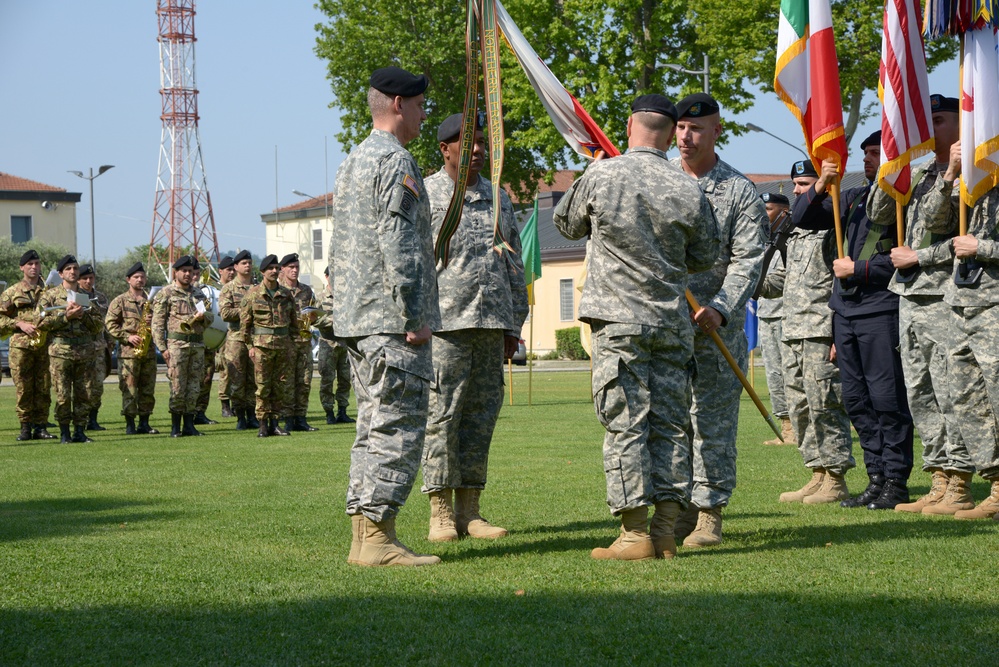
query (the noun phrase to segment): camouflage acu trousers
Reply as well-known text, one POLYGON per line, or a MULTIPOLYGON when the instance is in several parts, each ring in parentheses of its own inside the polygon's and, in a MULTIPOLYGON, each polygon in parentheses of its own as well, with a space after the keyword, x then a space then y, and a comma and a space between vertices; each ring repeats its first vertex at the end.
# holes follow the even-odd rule
POLYGON ((923 445, 923 469, 938 468, 954 471, 971 472, 975 469, 969 451, 963 439, 948 385, 948 351, 955 324, 952 309, 940 297, 932 296, 900 297, 899 305, 900 350, 910 412, 923 445))
POLYGON ((216 364, 218 379, 218 397, 220 401, 225 401, 230 399, 228 378, 228 363, 225 356, 226 348, 226 341, 224 341, 222 346, 217 351, 216 360, 216 364))
POLYGON ((216 359, 216 350, 210 350, 206 348, 205 351, 204 370, 200 389, 196 404, 196 412, 202 412, 206 411, 210 401, 211 389, 215 373, 216 359))
POLYGON ((46 424, 48 420, 49 409, 51 405, 49 359, 47 347, 43 346, 39 348, 10 347, 9 360, 11 376, 15 386, 15 411, 20 423, 46 424))
POLYGON ((104 388, 104 381, 109 374, 108 369, 106 353, 106 345, 103 339, 99 336, 99 342, 95 343, 95 351, 94 362, 92 368, 92 383, 89 390, 91 410, 97 410, 101 407, 104 388))
POLYGON ((782 354, 782 322, 780 318, 760 318, 759 323, 759 344, 766 375, 768 391, 770 395, 773 416, 777 418, 788 418, 787 402, 785 397, 782 354))
POLYGON ((692 342, 690 332, 646 325, 603 322, 594 322, 592 328, 593 369, 592 390, 597 417, 606 430, 603 447, 603 455, 608 504, 613 514, 667 500, 688 504, 691 487, 691 421, 689 409, 691 402, 692 342))
MULTIPOLYGON (((690 502, 699 508, 706 509, 727 505, 736 485, 736 471, 738 418, 742 385, 709 335, 697 330, 694 339, 694 355, 696 362, 696 373, 693 381, 691 414, 693 430, 693 483, 690 502)), ((748 346, 742 318, 735 318, 717 331, 744 374, 747 368, 748 346)))
POLYGON ((423 492, 428 493, 450 488, 485 488, 489 450, 494 429, 503 401, 503 371, 504 331, 497 329, 469 329, 434 334, 433 361, 435 381, 431 382, 425 443, 423 453, 423 492))
POLYGON ((56 397, 56 403, 54 414, 57 423, 61 426, 70 424, 83 428, 87 423, 91 407, 89 391, 93 385, 94 371, 94 361, 91 355, 80 358, 69 359, 60 357, 50 357, 50 372, 52 384, 56 397))
POLYGON ((406 344, 404 335, 372 335, 364 337, 343 339, 351 359, 358 410, 355 441, 351 451, 350 475, 346 499, 346 513, 352 515, 362 513, 372 521, 378 522, 395 517, 404 504, 414 484, 424 444, 427 416, 429 384, 433 374, 431 343, 420 346, 406 344))
POLYGON ((351 387, 350 364, 347 349, 341 345, 335 345, 325 339, 321 339, 318 357, 318 362, 320 377, 320 386, 319 393, 321 404, 325 412, 329 413, 336 412, 338 408, 346 408, 349 403, 349 395, 351 387), (336 390, 334 395, 334 381, 336 390))
POLYGON ((132 417, 151 414, 155 405, 155 388, 157 373, 156 359, 154 355, 141 358, 119 358, 119 385, 122 395, 122 415, 132 417))
POLYGON ((169 411, 175 414, 187 414, 196 412, 197 399, 200 393, 204 374, 204 355, 205 349, 203 345, 186 347, 182 347, 168 340, 169 359, 167 363, 167 374, 170 381, 170 388, 169 411))
POLYGON ((313 364, 311 344, 296 342, 290 348, 288 355, 288 372, 290 384, 288 400, 284 407, 283 416, 307 416, 313 376, 313 364))
POLYGON ((254 407, 256 388, 253 365, 248 354, 248 349, 245 343, 239 340, 227 339, 225 356, 227 365, 226 379, 227 385, 225 391, 229 396, 233 408, 249 409, 254 407))
POLYGON ((849 419, 843 403, 839 368, 828 359, 833 339, 821 337, 783 341, 785 389, 789 414, 805 467, 813 469, 822 468, 836 475, 843 475, 856 465, 852 452, 852 439, 849 419))
POLYGON ((253 364, 256 387, 256 398, 255 413, 258 419, 277 418, 284 415, 292 394, 291 384, 294 380, 288 367, 289 353, 287 347, 279 348, 265 348, 255 347, 253 364))
POLYGON ((984 478, 991 480, 999 479, 999 362, 999 304, 982 307, 953 307, 958 330, 952 338, 948 376, 948 382, 964 442, 967 446, 973 463, 984 478))

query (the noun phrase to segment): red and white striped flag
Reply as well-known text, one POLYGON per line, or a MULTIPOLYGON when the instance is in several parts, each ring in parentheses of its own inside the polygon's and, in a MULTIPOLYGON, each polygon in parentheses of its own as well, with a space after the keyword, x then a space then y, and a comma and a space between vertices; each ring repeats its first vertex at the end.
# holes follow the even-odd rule
POLYGON ((904 206, 908 201, 912 193, 911 162, 918 156, 934 150, 934 140, 924 47, 921 34, 921 11, 917 0, 886 0, 884 13, 882 51, 879 78, 879 97, 883 105, 881 147, 881 162, 877 178, 879 187, 904 206))
POLYGON ((801 123, 807 147, 817 170, 824 159, 832 159, 838 163, 840 174, 845 171, 847 152, 842 116, 842 105, 836 53, 829 0, 781 0, 778 36, 777 61, 774 84, 777 94, 801 123))
POLYGON ((999 75, 999 41, 993 27, 969 30, 964 36, 964 55, 961 100, 961 133, 962 161, 961 196, 965 203, 970 206, 995 185, 999 167, 999 75))
POLYGON ((610 157, 621 154, 574 97, 565 88, 529 44, 500 1, 496 0, 496 16, 498 25, 556 127, 573 150, 581 156, 593 158, 596 151, 602 150, 610 157))

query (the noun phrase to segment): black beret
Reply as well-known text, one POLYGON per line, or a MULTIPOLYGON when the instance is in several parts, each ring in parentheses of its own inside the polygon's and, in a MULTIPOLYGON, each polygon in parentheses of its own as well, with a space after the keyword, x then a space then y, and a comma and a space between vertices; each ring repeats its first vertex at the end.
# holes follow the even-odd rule
POLYGON ((83 277, 89 275, 95 275, 94 267, 90 264, 85 264, 80 267, 78 277, 83 277))
POLYGON ((242 261, 248 259, 252 261, 251 253, 247 250, 242 250, 233 257, 233 264, 237 264, 242 261))
POLYGON ((429 82, 425 75, 415 75, 401 68, 394 66, 379 69, 372 73, 369 83, 371 87, 387 95, 407 97, 414 97, 424 93, 429 82))
POLYGON ((299 257, 297 253, 291 253, 284 256, 280 261, 280 266, 284 267, 292 263, 299 261, 299 257))
POLYGON ((130 267, 129 267, 125 274, 126 278, 130 277, 136 273, 141 272, 145 272, 144 266, 141 262, 137 262, 130 267))
POLYGON ((720 107, 715 99, 710 95, 706 93, 695 93, 684 98, 676 104, 678 118, 682 118, 686 117, 695 118, 709 116, 720 112, 720 107))
POLYGON ((40 260, 39 254, 33 249, 28 249, 21 257, 19 266, 23 266, 29 262, 36 260, 40 260))
POLYGON ((66 255, 61 258, 57 264, 57 271, 61 273, 69 264, 73 264, 77 263, 77 259, 72 255, 66 255))
POLYGON ((327 265, 324 270, 324 275, 328 278, 330 275, 329 266, 327 265))
POLYGON ((193 258, 193 270, 197 272, 201 270, 201 266, 199 261, 197 257, 195 255, 193 258))
POLYGON ((195 262, 194 258, 188 255, 185 255, 180 257, 176 260, 172 266, 173 270, 177 270, 182 268, 188 266, 194 267, 195 262))
POLYGON ((232 267, 234 263, 234 259, 229 256, 224 256, 220 261, 218 266, 219 270, 223 270, 232 267))
POLYGON ((789 199, 783 194, 765 192, 761 194, 761 199, 766 203, 771 203, 786 206, 790 205, 789 199))
POLYGON ((861 142, 860 146, 863 151, 869 146, 880 146, 881 140, 881 130, 878 130, 870 135, 865 139, 861 142))
POLYGON ((938 94, 934 94, 930 96, 931 108, 931 113, 942 112, 953 112, 957 113, 960 111, 959 100, 953 97, 948 97, 938 94))
POLYGON ((640 112, 648 112, 657 113, 669 117, 675 122, 678 118, 676 106, 669 99, 662 95, 658 94, 648 94, 637 97, 632 103, 631 108, 633 113, 640 112))
POLYGON ((818 177, 818 175, 811 160, 800 160, 793 163, 790 174, 790 178, 792 179, 800 177, 818 177))
MULTIPOLYGON (((439 127, 437 134, 437 138, 439 142, 450 142, 458 138, 462 130, 463 114, 457 113, 446 118, 439 127)), ((481 129, 484 127, 485 115, 482 111, 476 114, 476 129, 481 129)))
POLYGON ((279 264, 278 259, 275 254, 269 254, 262 259, 259 268, 261 272, 267 270, 271 265, 275 265, 279 264))

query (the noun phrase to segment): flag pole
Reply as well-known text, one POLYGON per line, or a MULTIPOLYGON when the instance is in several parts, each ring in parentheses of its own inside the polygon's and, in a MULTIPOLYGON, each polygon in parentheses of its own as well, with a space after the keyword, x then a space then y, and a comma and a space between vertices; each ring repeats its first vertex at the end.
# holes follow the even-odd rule
POLYGON ((903 210, 903 204, 895 198, 896 223, 897 227, 897 245, 901 246, 905 245, 904 215, 903 210))
MULTIPOLYGON (((532 406, 533 367, 534 356, 533 351, 533 345, 534 339, 533 334, 534 310, 533 297, 530 307, 530 324, 529 328, 530 346, 527 360, 528 362, 528 405, 532 406)), ((533 292, 533 283, 531 288, 533 292)))
POLYGON ((513 378, 513 363, 512 358, 508 359, 509 379, 509 404, 512 406, 514 403, 513 378))
POLYGON ((840 177, 838 174, 830 185, 830 192, 832 200, 836 239, 837 243, 837 256, 840 260, 844 258, 844 243, 842 222, 840 216, 840 177))

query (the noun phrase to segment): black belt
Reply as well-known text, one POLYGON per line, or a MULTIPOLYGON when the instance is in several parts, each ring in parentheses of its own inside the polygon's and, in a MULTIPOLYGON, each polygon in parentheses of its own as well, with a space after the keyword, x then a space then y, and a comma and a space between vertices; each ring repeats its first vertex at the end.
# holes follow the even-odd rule
POLYGON ((254 327, 253 334, 256 335, 288 335, 288 327, 269 328, 265 327, 254 327))
POLYGON ((176 332, 168 332, 166 338, 170 340, 175 340, 184 342, 197 343, 203 342, 203 334, 187 334, 176 332))
POLYGON ((88 343, 92 343, 96 340, 96 336, 70 337, 53 335, 53 340, 62 342, 60 344, 73 345, 79 345, 88 343))

